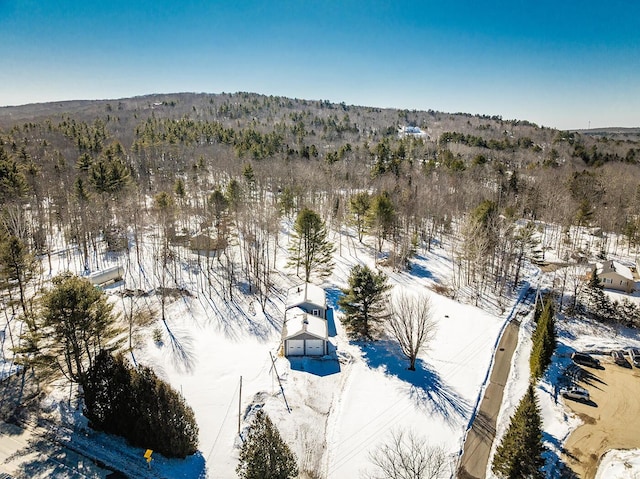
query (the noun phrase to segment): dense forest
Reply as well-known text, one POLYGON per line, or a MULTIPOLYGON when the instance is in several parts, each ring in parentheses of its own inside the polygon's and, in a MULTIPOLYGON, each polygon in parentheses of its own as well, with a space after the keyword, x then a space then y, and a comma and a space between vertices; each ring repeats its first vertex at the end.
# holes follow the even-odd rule
POLYGON ((156 238, 160 289, 171 288, 171 265, 186 249, 216 251, 215 260, 206 255, 209 284, 218 284, 232 300, 235 286, 242 283, 264 303, 269 294, 279 238, 279 219, 292 218, 305 207, 318 212, 332 232, 351 227, 359 239, 372 243, 387 266, 400 269, 409 267, 412 254, 443 244, 443 236, 455 240, 453 281, 442 290, 453 296, 460 287, 469 288, 477 297, 488 290, 499 296, 517 286, 524 259, 544 261, 544 250, 534 238, 537 221, 556 224, 565 232, 552 240, 567 259, 579 257, 581 247, 568 234, 572 225, 625 235, 627 243, 611 245, 603 235, 602 252, 635 245, 640 237, 639 136, 635 130, 560 131, 524 121, 460 113, 373 108, 244 93, 155 95, 110 101, 79 101, 0 108, 0 201, 2 205, 3 279, 15 309, 29 310, 24 290, 33 275, 27 257, 39 256, 45 265, 53 252, 78 247, 84 261, 77 271, 100 269, 99 249, 125 255, 143 236, 156 238))

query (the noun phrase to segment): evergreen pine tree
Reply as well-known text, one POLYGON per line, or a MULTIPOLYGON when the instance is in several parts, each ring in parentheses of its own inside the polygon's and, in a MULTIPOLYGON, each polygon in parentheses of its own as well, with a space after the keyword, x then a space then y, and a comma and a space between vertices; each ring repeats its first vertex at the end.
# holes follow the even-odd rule
POLYGON ((311 275, 315 274, 321 277, 327 276, 331 273, 333 266, 332 255, 335 249, 334 245, 327 240, 328 232, 325 223, 317 213, 305 207, 298 214, 294 225, 293 242, 289 249, 290 255, 289 266, 296 266, 296 269, 303 268, 305 282, 309 282, 311 275))
POLYGON ((597 273, 597 268, 595 268, 586 287, 583 291, 583 300, 588 311, 594 318, 600 321, 607 321, 611 319, 613 315, 613 307, 611 302, 604 292, 604 289, 597 273))
POLYGON ((371 199, 370 207, 367 212, 367 226, 373 231, 376 236, 377 242, 377 251, 382 253, 382 248, 384 241, 390 234, 396 221, 396 216, 395 207, 388 192, 384 191, 371 199))
POLYGON ((239 463, 236 469, 238 476, 242 479, 292 479, 298 475, 298 469, 295 456, 283 440, 278 430, 267 415, 259 409, 240 451, 239 463))
POLYGON ((525 395, 520 402, 512 418, 509 426, 502 440, 495 453, 492 465, 492 472, 501 478, 512 479, 542 479, 544 475, 541 469, 544 464, 542 455, 545 450, 542 440, 542 429, 540 411, 536 401, 534 386, 530 384, 525 395))
POLYGON ((383 272, 375 273, 366 266, 357 265, 352 268, 348 281, 350 287, 342 291, 343 295, 339 300, 338 304, 345 314, 343 321, 348 332, 351 336, 368 340, 376 339, 378 332, 378 325, 388 317, 386 306, 386 292, 392 287, 387 282, 387 277, 383 272))
POLYGON ((533 346, 530 358, 530 363, 531 375, 533 379, 538 379, 543 376, 550 363, 556 344, 555 322, 553 305, 551 299, 547 298, 543 303, 542 311, 538 317, 536 327, 532 336, 533 346))
POLYGON ((370 195, 366 190, 355 194, 349 198, 349 209, 353 217, 354 224, 355 224, 358 236, 358 240, 362 242, 366 224, 366 216, 371 203, 371 199, 370 195))

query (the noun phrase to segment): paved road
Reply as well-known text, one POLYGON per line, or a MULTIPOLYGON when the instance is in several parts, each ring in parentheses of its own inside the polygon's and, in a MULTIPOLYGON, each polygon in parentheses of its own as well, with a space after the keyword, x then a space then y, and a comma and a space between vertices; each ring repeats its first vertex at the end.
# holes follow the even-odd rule
POLYGON ((466 437, 458 474, 458 479, 485 479, 491 447, 496 433, 496 420, 502 403, 504 388, 509 374, 512 357, 518 342, 519 321, 512 320, 506 327, 499 343, 489 383, 483 397, 476 417, 466 437))
POLYGON ((0 471, 10 474, 16 478, 38 478, 51 477, 71 479, 105 479, 109 472, 96 466, 92 461, 48 439, 45 429, 29 426, 24 428, 8 423, 0 422, 0 471))

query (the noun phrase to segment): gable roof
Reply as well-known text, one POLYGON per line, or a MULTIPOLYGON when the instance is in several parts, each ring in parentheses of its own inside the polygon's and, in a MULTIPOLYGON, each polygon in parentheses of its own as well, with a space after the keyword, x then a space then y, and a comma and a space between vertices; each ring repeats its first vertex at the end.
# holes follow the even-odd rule
POLYGON ((602 263, 596 263, 596 271, 598 276, 609 273, 616 273, 621 276, 630 281, 634 280, 633 274, 630 268, 615 261, 609 260, 602 263))
POLYGON ((283 335, 285 340, 305 334, 315 337, 319 339, 327 340, 328 336, 327 322, 322 318, 309 314, 298 308, 293 308, 286 313, 283 335))
POLYGON ((285 309, 293 308, 305 303, 310 303, 319 306, 326 310, 326 295, 324 289, 310 283, 304 283, 288 289, 287 297, 285 305, 285 309))

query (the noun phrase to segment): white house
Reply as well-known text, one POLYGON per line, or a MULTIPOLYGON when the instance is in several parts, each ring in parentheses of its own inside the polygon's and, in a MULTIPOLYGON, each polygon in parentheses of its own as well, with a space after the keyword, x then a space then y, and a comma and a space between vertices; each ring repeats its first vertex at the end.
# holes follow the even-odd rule
POLYGON ((285 321, 283 329, 284 349, 285 356, 323 356, 327 354, 328 331, 326 320, 319 316, 308 313, 302 309, 296 307, 287 310, 285 314, 285 321))
POLYGON ((299 308, 309 314, 325 319, 327 308, 326 294, 323 288, 309 283, 305 283, 289 289, 287 295, 285 306, 285 311, 294 308, 299 308))
POLYGON ((428 139, 429 138, 426 132, 425 132, 416 126, 402 126, 398 128, 398 138, 404 138, 409 136, 428 139))

